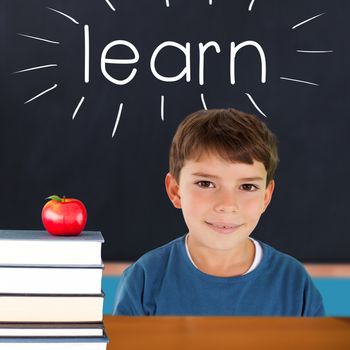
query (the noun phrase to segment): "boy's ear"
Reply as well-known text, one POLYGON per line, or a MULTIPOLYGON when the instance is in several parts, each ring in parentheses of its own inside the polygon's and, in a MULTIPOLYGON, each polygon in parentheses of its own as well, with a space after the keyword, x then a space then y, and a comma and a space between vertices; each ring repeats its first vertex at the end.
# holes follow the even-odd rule
POLYGON ((271 201, 273 192, 275 187, 275 181, 273 180, 271 180, 266 188, 265 193, 264 200, 264 204, 262 213, 265 212, 266 209, 271 201))
POLYGON ((181 198, 179 192, 179 186, 177 182, 173 176, 169 173, 168 172, 165 178, 165 183, 166 191, 171 202, 173 203, 174 207, 180 209, 181 207, 181 198))

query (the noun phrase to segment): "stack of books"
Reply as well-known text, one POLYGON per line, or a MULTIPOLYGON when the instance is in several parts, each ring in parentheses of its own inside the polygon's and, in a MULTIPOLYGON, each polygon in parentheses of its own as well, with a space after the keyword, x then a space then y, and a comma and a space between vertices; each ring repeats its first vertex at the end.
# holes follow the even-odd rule
POLYGON ((103 305, 104 295, 102 291, 102 279, 103 265, 101 257, 101 248, 104 241, 102 233, 93 231, 83 231, 79 236, 54 236, 44 231, 34 231, 0 230, 0 350, 68 349, 105 350, 108 342, 103 323, 103 305))

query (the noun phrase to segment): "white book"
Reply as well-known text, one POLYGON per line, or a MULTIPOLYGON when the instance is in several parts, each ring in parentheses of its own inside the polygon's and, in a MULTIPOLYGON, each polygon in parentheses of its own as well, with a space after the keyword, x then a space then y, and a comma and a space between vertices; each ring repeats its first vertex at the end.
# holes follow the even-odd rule
POLYGON ((97 295, 53 295, 27 294, 0 294, 0 322, 102 322, 103 316, 103 305, 104 293, 97 295))
POLYGON ((33 266, 28 265, 24 266, 0 266, 0 293, 5 294, 10 293, 49 294, 99 294, 101 290, 103 265, 98 267, 94 266, 77 267, 71 266, 64 267, 52 266, 33 266))
POLYGON ((103 323, 0 323, 0 337, 70 337, 78 337, 103 336, 104 332, 104 328, 103 323))
POLYGON ((39 337, 17 338, 0 338, 0 350, 106 350, 108 341, 108 339, 106 335, 99 337, 92 337, 88 338, 82 337, 78 337, 74 338, 70 337, 55 337, 49 338, 39 337))
POLYGON ((50 234, 46 231, 20 230, 0 230, 0 265, 94 265, 100 266, 102 264, 101 253, 101 246, 104 241, 102 233, 94 231, 83 231, 79 236, 55 236, 50 234))

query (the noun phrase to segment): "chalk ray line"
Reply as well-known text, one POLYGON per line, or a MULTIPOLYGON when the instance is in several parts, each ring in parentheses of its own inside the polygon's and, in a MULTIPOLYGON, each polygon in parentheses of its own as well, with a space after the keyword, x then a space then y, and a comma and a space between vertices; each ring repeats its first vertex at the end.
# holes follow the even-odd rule
POLYGON ((84 25, 84 59, 85 63, 84 68, 84 81, 85 83, 89 83, 89 77, 90 57, 90 50, 89 31, 89 27, 88 25, 84 25))
POLYGON ((292 29, 295 29, 300 26, 319 17, 327 13, 322 13, 320 14, 319 14, 303 21, 293 26, 292 29))
POLYGON ((47 9, 48 9, 64 16, 69 19, 74 23, 78 25, 80 23, 72 17, 62 12, 57 10, 50 7, 47 7, 47 9))
POLYGON ((280 77, 281 80, 293 81, 294 82, 302 83, 310 85, 318 86, 320 85, 312 82, 301 80, 290 78, 284 77, 280 77))
POLYGON ((105 0, 105 1, 108 5, 113 11, 116 11, 114 7, 110 1, 109 0, 105 0))
POLYGON ((28 35, 20 33, 17 33, 18 35, 26 37, 33 39, 42 41, 55 44, 60 44, 59 42, 46 39, 38 37, 28 35))
POLYGON ((331 53, 334 51, 332 50, 296 50, 297 52, 302 53, 320 54, 327 53, 331 53))
POLYGON ((212 5, 213 4, 213 0, 209 0, 209 5, 212 5))
POLYGON ((164 120, 164 97, 165 96, 161 95, 161 118, 163 122, 164 120))
POLYGON ((112 134, 112 138, 113 138, 117 129, 117 125, 118 126, 122 111, 123 107, 123 103, 120 103, 120 104, 119 108, 118 113, 115 124, 112 134))
POLYGON ((166 7, 170 7, 170 5, 169 0, 165 0, 166 6, 166 7))
POLYGON ((30 71, 40 69, 52 67, 56 67, 59 65, 55 64, 47 64, 49 65, 38 66, 25 69, 13 72, 13 74, 14 74, 30 71))
POLYGON ((85 99, 85 98, 83 95, 80 101, 74 111, 74 112, 72 117, 73 121, 80 108, 85 99))
POLYGON ((267 118, 267 116, 258 106, 252 97, 249 93, 245 93, 253 105, 256 109, 261 114, 265 117, 267 118))
POLYGON ((207 110, 207 106, 204 98, 204 94, 202 92, 201 94, 201 98, 204 109, 207 110))
POLYGON ((250 3, 248 10, 248 11, 252 11, 252 8, 254 4, 255 0, 252 0, 250 3))
POLYGON ((43 91, 37 95, 30 99, 25 102, 24 104, 26 104, 36 99, 37 98, 38 98, 44 94, 54 89, 59 85, 55 84, 53 86, 43 91))

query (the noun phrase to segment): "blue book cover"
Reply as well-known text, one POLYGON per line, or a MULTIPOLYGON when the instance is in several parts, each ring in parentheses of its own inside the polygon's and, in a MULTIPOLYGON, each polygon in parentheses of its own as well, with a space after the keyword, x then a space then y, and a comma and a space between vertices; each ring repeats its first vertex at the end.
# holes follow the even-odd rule
POLYGON ((90 265, 101 266, 102 262, 101 255, 102 243, 104 243, 104 239, 100 231, 84 231, 80 234, 76 236, 54 236, 43 230, 0 230, 0 266, 50 265, 65 266, 69 265, 74 266, 85 266, 90 265))
POLYGON ((0 240, 9 240, 32 241, 38 241, 53 242, 51 243, 64 241, 73 242, 90 242, 94 241, 103 243, 104 239, 100 231, 82 231, 79 235, 73 236, 58 236, 50 234, 44 230, 0 230, 0 240))
POLYGON ((109 338, 104 334, 103 336, 91 337, 0 337, 0 343, 109 343, 109 338))

